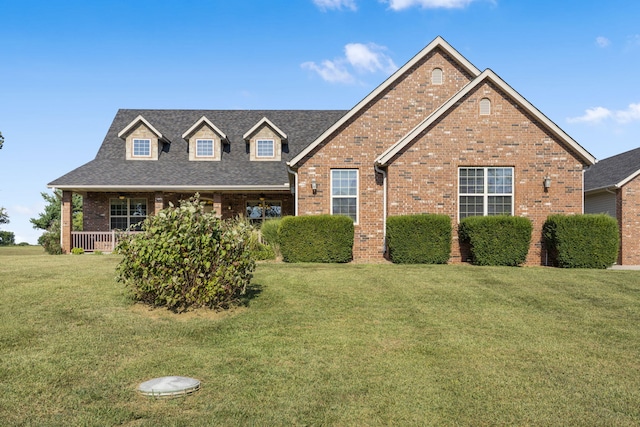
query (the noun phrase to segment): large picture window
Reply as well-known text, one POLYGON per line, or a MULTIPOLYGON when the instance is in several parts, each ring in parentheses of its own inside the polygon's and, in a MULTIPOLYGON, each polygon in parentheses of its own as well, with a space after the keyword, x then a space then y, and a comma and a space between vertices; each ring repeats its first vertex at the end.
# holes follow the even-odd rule
POLYGON ((334 215, 345 215, 351 217, 356 224, 358 221, 358 171, 349 169, 331 170, 331 213, 334 215))
POLYGON ((110 199, 110 229, 125 230, 134 225, 136 229, 140 229, 140 223, 146 219, 147 215, 147 199, 130 199, 126 198, 122 199, 110 199))
POLYGON ((269 200, 259 200, 255 201, 248 201, 246 205, 246 215, 251 221, 256 222, 272 218, 280 218, 282 215, 282 205, 281 201, 269 200))
POLYGON ((459 220, 471 216, 513 215, 513 167, 473 167, 473 168, 459 168, 459 220))
POLYGON ((150 139, 133 139, 133 157, 149 157, 151 154, 151 143, 150 139))

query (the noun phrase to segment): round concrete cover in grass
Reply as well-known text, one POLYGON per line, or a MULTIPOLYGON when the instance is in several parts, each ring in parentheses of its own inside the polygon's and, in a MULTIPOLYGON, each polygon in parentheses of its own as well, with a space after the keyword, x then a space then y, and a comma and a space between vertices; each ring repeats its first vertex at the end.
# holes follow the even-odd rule
POLYGON ((144 382, 139 385, 138 390, 140 393, 146 396, 158 398, 170 398, 182 396, 194 393, 200 388, 200 381, 193 378, 177 376, 167 376, 163 377, 157 378, 144 382))

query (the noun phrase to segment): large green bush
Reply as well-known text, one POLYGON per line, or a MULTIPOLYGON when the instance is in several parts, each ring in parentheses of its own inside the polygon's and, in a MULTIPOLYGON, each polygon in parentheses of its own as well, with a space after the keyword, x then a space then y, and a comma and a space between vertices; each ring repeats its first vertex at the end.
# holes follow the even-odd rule
POLYGON ((473 263, 477 265, 487 265, 516 266, 522 264, 526 261, 532 234, 532 223, 528 218, 503 215, 497 216, 473 216, 464 218, 459 224, 459 237, 461 242, 469 243, 473 263))
POLYGON ((165 306, 173 310, 182 311, 189 307, 202 306, 214 308, 226 308, 244 294, 251 279, 255 264, 248 247, 251 228, 246 222, 237 220, 222 221, 212 213, 205 213, 197 197, 181 203, 180 207, 171 206, 146 219, 143 224, 141 233, 123 237, 115 250, 124 257, 117 267, 117 278, 127 286, 135 300, 156 306, 165 306))
POLYGON ((619 231, 616 219, 605 214, 563 215, 549 215, 543 227, 543 235, 546 249, 551 258, 553 265, 565 268, 607 268, 617 261, 619 246, 619 231))
POLYGON ((42 246, 47 253, 53 255, 59 255, 63 253, 62 246, 61 248, 60 241, 61 234, 60 227, 60 219, 54 219, 49 228, 38 238, 38 244, 42 246))
POLYGON ((452 229, 450 217, 446 215, 426 214, 413 215, 391 216, 387 218, 386 234, 391 260, 395 263, 407 263, 444 264, 449 260, 451 252, 451 245, 452 229))
POLYGON ((309 262, 342 263, 351 261, 354 241, 354 226, 351 217, 339 215, 316 215, 314 216, 286 217, 282 219, 279 229, 279 235, 280 249, 285 262, 309 262))

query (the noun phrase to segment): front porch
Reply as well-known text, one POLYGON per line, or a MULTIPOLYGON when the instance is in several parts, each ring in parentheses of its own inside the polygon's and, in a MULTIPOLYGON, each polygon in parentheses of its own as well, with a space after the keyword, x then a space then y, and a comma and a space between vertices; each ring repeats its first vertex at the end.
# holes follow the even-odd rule
MULTIPOLYGON (((135 232, 136 226, 147 218, 172 204, 177 207, 181 200, 187 200, 197 192, 146 192, 142 191, 130 192, 97 191, 93 192, 76 192, 83 196, 83 231, 72 231, 72 191, 63 190, 61 228, 61 245, 64 253, 70 253, 72 248, 82 248, 86 252, 109 252, 113 251, 123 233, 135 232)), ((214 212, 222 219, 242 217, 255 221, 260 221, 268 218, 294 214, 294 197, 289 191, 274 191, 233 193, 229 192, 199 192, 201 201, 205 203, 205 210, 214 212)))

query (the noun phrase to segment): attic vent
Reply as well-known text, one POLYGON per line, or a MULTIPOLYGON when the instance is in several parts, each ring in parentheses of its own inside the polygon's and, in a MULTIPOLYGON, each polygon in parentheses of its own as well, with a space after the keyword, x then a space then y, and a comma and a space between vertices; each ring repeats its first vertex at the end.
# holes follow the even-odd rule
POLYGON ((438 68, 434 68, 432 72, 432 84, 437 85, 441 85, 443 82, 443 73, 442 69, 438 68))
POLYGON ((480 111, 480 115, 490 115, 491 113, 491 101, 487 98, 483 98, 482 100, 481 98, 479 105, 480 111))

